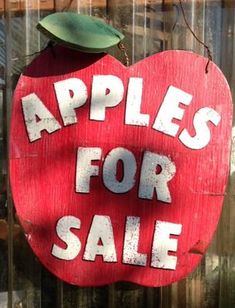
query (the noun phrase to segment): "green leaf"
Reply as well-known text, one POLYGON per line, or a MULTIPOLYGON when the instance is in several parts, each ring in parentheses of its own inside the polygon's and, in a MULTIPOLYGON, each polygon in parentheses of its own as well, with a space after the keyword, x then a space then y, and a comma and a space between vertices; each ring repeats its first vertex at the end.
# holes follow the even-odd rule
POLYGON ((97 53, 106 51, 110 47, 118 44, 124 37, 124 35, 115 29, 113 27, 94 17, 79 14, 71 12, 59 12, 47 16, 40 21, 37 26, 37 29, 43 33, 52 40, 58 43, 71 48, 77 49, 81 51, 93 53, 97 53))

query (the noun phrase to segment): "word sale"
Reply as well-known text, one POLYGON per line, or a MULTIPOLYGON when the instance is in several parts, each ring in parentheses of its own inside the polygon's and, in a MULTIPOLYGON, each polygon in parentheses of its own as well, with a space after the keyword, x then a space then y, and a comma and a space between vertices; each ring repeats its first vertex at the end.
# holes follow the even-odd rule
MULTIPOLYGON (((102 256, 104 262, 117 262, 117 256, 113 228, 110 216, 96 215, 93 218, 85 245, 85 250, 83 256, 83 261, 95 261, 97 255, 102 256), (103 244, 100 245, 100 240, 103 244)), ((176 236, 181 234, 182 226, 183 225, 160 221, 156 221, 155 226, 152 246, 150 266, 154 268, 158 268, 176 270, 177 258, 175 255, 169 255, 168 252, 173 253, 177 251, 178 240, 175 238, 170 238, 170 234, 176 236)), ((80 229, 82 226, 81 220, 74 216, 64 216, 57 222, 56 231, 58 236, 67 246, 66 248, 62 248, 54 243, 51 254, 59 259, 66 260, 74 260, 78 255, 81 249, 82 244, 79 238, 75 234, 70 231, 71 228, 76 229, 80 229)), ((142 252, 138 252, 140 232, 140 217, 136 216, 129 216, 126 218, 122 257, 122 263, 139 266, 147 266, 147 254, 142 252)))

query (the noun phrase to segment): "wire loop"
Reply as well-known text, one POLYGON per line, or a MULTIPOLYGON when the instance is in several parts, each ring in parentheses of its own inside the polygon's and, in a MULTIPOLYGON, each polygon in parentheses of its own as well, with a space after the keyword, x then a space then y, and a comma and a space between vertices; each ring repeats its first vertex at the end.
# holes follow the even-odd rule
POLYGON ((209 65, 212 60, 212 56, 209 46, 204 43, 201 39, 200 40, 190 26, 187 20, 185 12, 182 4, 182 0, 179 0, 179 3, 183 17, 185 23, 187 27, 195 39, 202 45, 203 45, 207 52, 208 61, 205 68, 205 71, 206 75, 208 73, 208 69, 209 65))

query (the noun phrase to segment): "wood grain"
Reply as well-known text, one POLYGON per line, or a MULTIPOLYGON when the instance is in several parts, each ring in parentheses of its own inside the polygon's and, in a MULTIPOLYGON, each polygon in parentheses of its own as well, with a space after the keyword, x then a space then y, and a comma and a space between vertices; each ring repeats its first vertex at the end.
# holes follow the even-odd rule
MULTIPOLYGON (((28 68, 22 76, 15 90, 11 129, 10 170, 12 191, 17 212, 31 246, 38 257, 49 270, 65 281, 82 286, 102 285, 120 280, 130 281, 149 286, 161 286, 180 280, 191 272, 201 259, 214 233, 220 214, 227 181, 231 134, 232 107, 229 88, 222 74, 214 63, 210 63, 208 75, 204 72, 207 59, 189 52, 179 51, 171 51, 160 53, 145 59, 128 68, 110 56, 77 53, 72 50, 57 47, 53 51, 49 50, 42 53, 28 68), (90 90, 93 75, 116 75, 122 80, 126 92, 129 77, 139 77, 144 79, 144 86, 141 111, 150 115, 150 127, 124 125, 125 103, 124 98, 118 106, 107 111, 105 121, 89 121, 90 91, 87 103, 77 111, 78 123, 63 128, 53 88, 53 83, 70 78, 80 78, 90 90), (136 156, 138 171, 134 188, 128 192, 119 195, 111 192, 104 187, 101 174, 91 180, 90 194, 75 193, 74 188, 77 147, 100 147, 102 151, 102 161, 113 148, 121 147, 126 148, 136 156), (186 108, 184 118, 179 123, 181 132, 185 127, 193 137, 195 133, 192 124, 195 113, 202 108, 209 107, 217 111, 222 117, 218 127, 210 125, 211 135, 210 142, 202 149, 194 150, 182 144, 179 139, 179 135, 172 137, 163 132, 155 131, 152 127, 168 89, 172 85, 192 95, 192 103, 186 108), (153 232, 156 221, 160 221, 181 224, 183 232, 178 238, 179 244, 177 252, 177 266, 175 270, 169 270, 151 267, 147 265, 143 267, 128 265, 122 262, 124 227, 127 216, 138 216, 141 220, 141 235, 138 249, 146 253, 150 263, 153 232), (145 150, 164 155, 170 158, 176 166, 176 176, 168 183, 172 201, 169 205, 156 199, 146 200, 138 198, 138 181, 142 156, 145 150), (117 263, 105 263, 98 255, 94 262, 85 262, 82 256, 89 228, 94 215, 107 215, 111 218, 117 251, 117 263), (49 135, 45 131, 39 140, 29 142, 22 112, 22 98, 35 92, 60 123, 62 128, 49 135), (77 233, 82 243, 82 249, 79 255, 70 262, 57 259, 50 254, 53 244, 62 245, 56 234, 55 227, 58 220, 67 215, 71 215, 80 219, 83 227, 77 233)), ((102 170, 101 161, 97 161, 98 167, 102 170)))

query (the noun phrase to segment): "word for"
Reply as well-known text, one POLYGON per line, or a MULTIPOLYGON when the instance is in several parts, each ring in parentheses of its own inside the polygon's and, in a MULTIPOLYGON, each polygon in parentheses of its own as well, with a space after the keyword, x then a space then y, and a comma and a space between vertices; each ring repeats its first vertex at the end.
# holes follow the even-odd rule
MULTIPOLYGON (((126 96, 125 121, 125 125, 149 126, 150 115, 141 113, 141 109, 143 88, 143 78, 130 77, 126 95, 125 97, 123 81, 115 75, 94 75, 92 81, 90 105, 90 115, 88 119, 98 121, 105 121, 106 108, 116 107, 126 96)), ((168 89, 153 123, 152 128, 157 131, 175 137, 179 131, 180 126, 172 121, 175 119, 182 120, 185 110, 180 108, 180 104, 187 106, 191 103, 193 96, 171 85, 168 89)), ((76 109, 84 105, 88 99, 87 87, 81 79, 77 78, 70 78, 61 81, 55 82, 54 87, 55 94, 64 126, 71 125, 78 122, 76 109)), ((31 142, 41 138, 41 131, 46 130, 49 134, 61 129, 61 125, 45 105, 34 92, 22 98, 22 103, 24 118, 29 139, 31 142)), ((220 123, 221 117, 214 109, 207 107, 203 107, 194 114, 193 121, 193 125, 195 132, 194 136, 191 136, 185 127, 177 138, 186 146, 192 149, 201 149, 208 145, 211 135, 208 122, 212 123, 216 126, 220 123)))
MULTIPOLYGON (((85 249, 82 259, 85 261, 95 261, 97 256, 102 256, 104 262, 117 262, 117 256, 115 244, 113 228, 110 216, 96 215, 93 218, 88 234, 86 243, 84 243, 85 249)), ((157 220, 155 224, 152 246, 150 266, 154 268, 169 269, 175 270, 177 263, 177 256, 171 255, 177 251, 178 241, 176 238, 170 238, 170 235, 179 236, 182 230, 182 225, 168 222, 159 221, 157 220), (169 250, 172 254, 168 254, 169 250)), ((81 250, 82 244, 77 235, 70 231, 71 228, 80 230, 81 226, 81 220, 74 216, 64 216, 58 220, 56 227, 56 231, 58 238, 66 244, 66 248, 63 248, 56 244, 53 244, 51 253, 55 257, 62 260, 74 260, 79 254, 81 250)), ((122 258, 122 263, 139 266, 147 266, 147 253, 142 253, 138 251, 140 232, 140 217, 136 216, 127 216, 126 218, 122 258)))
MULTIPOLYGON (((157 199, 164 202, 171 203, 171 195, 167 183, 172 179, 175 174, 176 170, 175 164, 166 156, 147 151, 145 151, 143 157, 141 168, 139 183, 138 196, 139 198, 148 199, 153 199, 154 192, 156 191, 157 199), (156 174, 157 167, 159 167, 160 172, 156 174)), ((130 151, 122 147, 118 147, 111 150, 104 159, 102 174, 104 186, 113 193, 125 193, 129 191, 134 187, 137 168, 137 163, 134 154, 130 151), (123 171, 123 175, 121 180, 117 179, 118 162, 122 161, 123 171)), ((79 147, 77 151, 76 174, 76 192, 81 193, 90 193, 90 181, 92 176, 99 176, 99 166, 91 164, 94 161, 101 160, 102 153, 102 149, 98 147, 79 147)))

